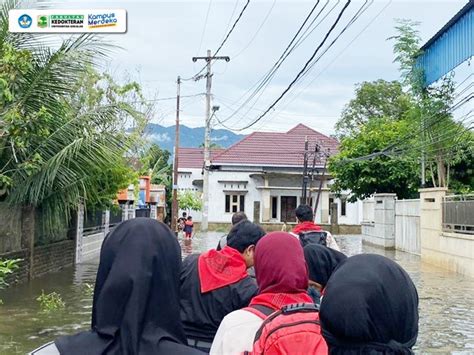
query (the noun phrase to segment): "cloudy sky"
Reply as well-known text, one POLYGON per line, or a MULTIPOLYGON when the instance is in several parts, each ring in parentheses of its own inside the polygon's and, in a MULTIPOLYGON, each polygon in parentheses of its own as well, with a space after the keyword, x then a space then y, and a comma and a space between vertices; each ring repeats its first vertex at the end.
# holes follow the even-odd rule
MULTIPOLYGON (((419 21, 421 38, 425 41, 435 34, 468 0, 425 1, 375 0, 359 18, 342 35, 311 70, 268 115, 243 134, 253 130, 284 131, 301 122, 327 134, 333 133, 333 127, 344 106, 352 96, 356 83, 378 79, 393 80, 398 78, 397 66, 393 63, 392 42, 386 39, 394 34, 394 18, 405 18, 419 21)), ((106 39, 122 47, 112 57, 106 68, 120 78, 126 71, 142 83, 149 98, 168 98, 176 95, 176 76, 188 78, 201 69, 203 63, 193 63, 191 57, 205 54, 207 49, 216 50, 247 0, 205 1, 107 1, 61 1, 61 7, 92 8, 125 8, 128 12, 128 34, 107 35, 106 39)), ((230 127, 238 129, 257 118, 282 92, 304 65, 323 38, 346 1, 330 0, 324 9, 327 0, 321 0, 315 13, 324 10, 314 24, 319 24, 282 65, 266 88, 247 104, 243 105, 252 88, 272 66, 284 50, 316 1, 252 0, 240 21, 219 54, 230 56, 231 62, 218 61, 213 64, 214 73, 212 86, 213 104, 220 106, 217 117, 230 127)), ((205 98, 201 95, 182 98, 182 123, 191 126, 202 126, 204 121, 205 98)), ((156 115, 152 122, 168 125, 174 124, 175 100, 156 101, 156 115)), ((330 43, 356 12, 364 5, 364 1, 353 1, 326 44, 330 43)), ((183 82, 182 96, 199 94, 205 92, 205 80, 183 82)), ((460 71, 472 70, 466 66, 460 71)))

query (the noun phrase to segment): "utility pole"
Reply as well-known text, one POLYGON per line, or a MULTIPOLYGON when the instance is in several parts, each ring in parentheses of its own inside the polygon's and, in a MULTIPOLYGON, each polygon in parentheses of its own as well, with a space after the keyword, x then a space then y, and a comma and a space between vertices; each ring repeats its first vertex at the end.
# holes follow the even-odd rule
POLYGON ((308 138, 306 135, 305 140, 305 146, 304 159, 303 176, 302 189, 302 193, 301 204, 307 204, 307 186, 309 178, 308 175, 308 153, 309 145, 308 138))
POLYGON ((327 163, 329 156, 329 150, 328 148, 328 153, 323 153, 325 157, 325 161, 322 172, 320 180, 320 183, 314 209, 314 214, 313 212, 314 218, 314 222, 316 219, 316 214, 319 203, 320 197, 325 176, 326 166, 327 168, 327 163))
POLYGON ((209 179, 210 157, 210 134, 211 112, 211 84, 212 80, 211 65, 212 60, 224 60, 229 63, 230 59, 228 56, 211 56, 211 51, 207 50, 207 57, 192 57, 193 62, 200 60, 206 60, 206 105, 205 128, 204 151, 204 165, 203 188, 203 208, 201 226, 201 231, 205 233, 208 229, 209 192, 209 179))
POLYGON ((177 91, 176 112, 175 135, 174 163, 173 164, 173 190, 172 205, 171 222, 171 226, 174 231, 177 231, 177 227, 178 205, 177 195, 178 183, 178 168, 179 142, 179 137, 180 131, 179 127, 180 101, 180 89, 181 79, 179 75, 177 78, 177 91))
MULTIPOLYGON (((313 161, 312 165, 311 174, 310 186, 309 190, 310 192, 310 197, 311 196, 312 189, 313 187, 314 175, 316 162, 317 154, 319 151, 319 149, 320 147, 318 143, 315 143, 314 153, 313 157, 313 161)), ((310 207, 313 207, 313 205, 315 201, 314 200, 310 207)), ((310 201, 311 197, 309 199, 310 201)))

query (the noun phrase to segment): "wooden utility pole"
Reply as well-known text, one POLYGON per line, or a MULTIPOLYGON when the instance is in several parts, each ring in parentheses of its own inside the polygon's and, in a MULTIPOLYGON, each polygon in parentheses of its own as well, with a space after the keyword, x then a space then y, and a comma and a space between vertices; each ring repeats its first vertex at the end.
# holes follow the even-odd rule
POLYGON ((193 62, 200 60, 206 60, 206 105, 205 128, 204 151, 203 197, 203 206, 201 226, 201 231, 205 233, 208 229, 209 192, 209 179, 210 157, 210 134, 211 112, 211 80, 212 82, 211 64, 212 60, 224 60, 229 63, 230 59, 228 56, 211 56, 211 51, 207 50, 207 57, 192 57, 193 62))
POLYGON ((180 89, 181 79, 179 75, 177 78, 177 91, 176 112, 175 135, 174 163, 173 164, 173 190, 172 205, 171 222, 171 226, 174 231, 177 231, 177 224, 176 226, 178 215, 178 202, 177 198, 178 180, 178 169, 179 157, 178 159, 179 151, 179 137, 180 131, 179 127, 180 101, 180 89))
POLYGON ((309 145, 308 138, 306 135, 305 139, 305 143, 304 160, 303 174, 302 191, 301 204, 307 204, 307 187, 309 178, 308 175, 308 155, 309 145))

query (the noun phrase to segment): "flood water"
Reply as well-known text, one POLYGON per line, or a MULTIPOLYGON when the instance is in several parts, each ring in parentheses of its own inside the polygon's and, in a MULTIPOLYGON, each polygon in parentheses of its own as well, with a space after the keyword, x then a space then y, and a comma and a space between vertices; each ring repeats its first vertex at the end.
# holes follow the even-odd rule
MULTIPOLYGON (((34 280, 30 283, 13 287, 0 292, 0 297, 4 304, 0 306, 0 354, 23 354, 61 335, 70 334, 89 327, 92 304, 92 296, 87 286, 94 283, 98 263, 90 263, 71 268, 34 280), (40 294, 42 289, 47 293, 54 291, 60 293, 67 307, 62 311, 46 313, 40 311, 36 297, 40 294)), ((387 251, 362 245, 360 236, 337 236, 336 239, 345 253, 351 255, 368 252, 382 254, 396 261, 406 269, 417 286, 420 298, 420 332, 415 351, 420 354, 474 354, 474 279, 466 277, 421 263, 420 257, 403 252, 387 251)), ((209 249, 216 246, 221 233, 210 233, 206 235, 197 235, 190 244, 181 242, 184 255, 209 249)))

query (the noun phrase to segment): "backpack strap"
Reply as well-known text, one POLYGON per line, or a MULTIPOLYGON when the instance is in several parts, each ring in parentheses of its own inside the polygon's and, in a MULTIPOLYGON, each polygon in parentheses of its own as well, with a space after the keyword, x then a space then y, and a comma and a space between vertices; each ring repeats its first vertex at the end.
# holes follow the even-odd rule
POLYGON ((242 308, 245 310, 259 317, 264 320, 273 313, 275 311, 271 308, 266 306, 255 304, 257 305, 252 305, 248 307, 242 308))

